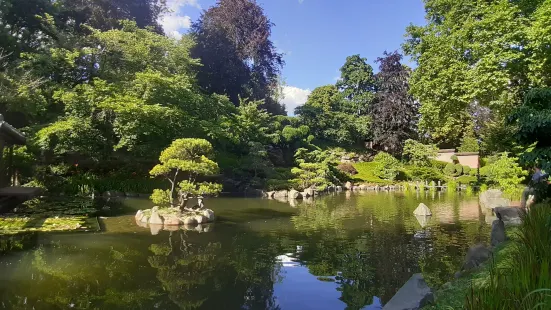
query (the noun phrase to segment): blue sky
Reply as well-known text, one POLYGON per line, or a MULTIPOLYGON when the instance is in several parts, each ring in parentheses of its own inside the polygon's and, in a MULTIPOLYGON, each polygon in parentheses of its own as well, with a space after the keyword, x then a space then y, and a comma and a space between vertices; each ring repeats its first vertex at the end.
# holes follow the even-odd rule
MULTIPOLYGON (((339 75, 339 69, 344 63, 347 56, 358 54, 368 59, 369 63, 375 68, 375 61, 385 50, 390 51, 399 50, 404 39, 405 27, 411 23, 424 25, 424 10, 422 0, 257 0, 267 15, 276 25, 273 29, 272 40, 280 51, 284 53, 286 64, 282 72, 286 86, 284 90, 285 97, 283 101, 291 115, 295 107, 305 102, 310 91, 319 86, 335 83, 339 75)), ((215 4, 216 0, 167 0, 173 11, 171 15, 165 17, 163 22, 166 32, 176 35, 187 32, 192 21, 196 20, 202 11, 215 4)))

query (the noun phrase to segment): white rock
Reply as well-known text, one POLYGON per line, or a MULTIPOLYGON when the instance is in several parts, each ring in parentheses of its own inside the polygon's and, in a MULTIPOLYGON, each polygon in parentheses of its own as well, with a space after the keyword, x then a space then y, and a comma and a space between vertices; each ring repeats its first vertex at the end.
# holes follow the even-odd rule
POLYGON ((420 203, 413 213, 414 215, 419 216, 431 216, 432 214, 432 213, 428 207, 425 204, 421 203, 420 203))
POLYGON ((206 210, 202 210, 202 215, 206 218, 207 222, 213 222, 215 218, 214 212, 213 211, 209 209, 204 209, 206 210))
POLYGON ((290 190, 288 194, 290 199, 298 199, 302 198, 302 194, 299 192, 293 189, 291 190, 290 190))
POLYGON ((434 301, 434 296, 431 290, 426 283, 421 273, 417 274, 414 274, 400 289, 384 307, 383 310, 416 310, 421 308, 434 301))

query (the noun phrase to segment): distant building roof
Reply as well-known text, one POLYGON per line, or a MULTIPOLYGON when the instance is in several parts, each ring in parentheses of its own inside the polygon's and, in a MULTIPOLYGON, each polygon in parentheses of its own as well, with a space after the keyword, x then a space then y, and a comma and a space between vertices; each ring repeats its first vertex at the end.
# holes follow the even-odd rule
POLYGON ((5 122, 3 117, 0 113, 0 139, 6 142, 7 144, 12 145, 25 145, 26 143, 26 139, 24 135, 6 122, 5 122))

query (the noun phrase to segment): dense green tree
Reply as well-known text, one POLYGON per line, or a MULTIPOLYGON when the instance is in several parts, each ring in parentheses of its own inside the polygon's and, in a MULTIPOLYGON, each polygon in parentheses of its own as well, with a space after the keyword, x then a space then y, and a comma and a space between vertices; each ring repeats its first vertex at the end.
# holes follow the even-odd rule
POLYGON ((336 85, 347 100, 346 111, 347 109, 350 114, 367 115, 371 104, 372 104, 375 96, 376 87, 375 82, 375 78, 372 67, 367 62, 367 58, 361 58, 359 55, 348 56, 345 63, 340 69, 341 75, 340 79, 336 85))
POLYGON ((300 118, 301 122, 310 128, 311 133, 317 138, 325 141, 329 143, 344 145, 352 145, 358 142, 363 142, 368 136, 370 120, 368 116, 359 116, 355 113, 350 113, 350 110, 347 111, 345 100, 335 85, 327 85, 314 89, 303 106, 298 107, 295 112, 300 118))
POLYGON ((425 5, 427 12, 427 25, 407 27, 408 37, 403 49, 416 60, 419 65, 412 75, 411 84, 412 94, 422 103, 420 127, 423 132, 429 134, 437 142, 445 142, 457 145, 462 137, 463 128, 470 126, 474 116, 469 111, 469 106, 474 103, 491 110, 492 116, 483 135, 485 140, 498 140, 505 136, 503 130, 503 119, 521 100, 524 91, 532 85, 545 86, 549 84, 549 33, 549 2, 540 0, 514 1, 470 1, 426 0, 425 5))
POLYGON ((203 65, 198 72, 199 84, 208 92, 228 95, 234 104, 239 105, 239 97, 265 101, 264 106, 268 111, 277 114, 284 114, 284 107, 274 100, 279 82, 278 76, 283 63, 282 55, 278 52, 270 39, 272 23, 266 16, 262 8, 253 0, 219 0, 215 5, 203 13, 200 18, 192 27, 192 33, 197 43, 192 52, 192 56, 200 59, 203 65))
POLYGON ((383 57, 378 59, 380 72, 376 75, 378 89, 377 96, 377 100, 371 111, 373 141, 376 148, 383 150, 397 156, 401 155, 404 143, 408 139, 415 139, 417 135, 418 104, 409 93, 409 78, 412 71, 401 63, 402 55, 396 52, 390 53, 385 52, 383 57))

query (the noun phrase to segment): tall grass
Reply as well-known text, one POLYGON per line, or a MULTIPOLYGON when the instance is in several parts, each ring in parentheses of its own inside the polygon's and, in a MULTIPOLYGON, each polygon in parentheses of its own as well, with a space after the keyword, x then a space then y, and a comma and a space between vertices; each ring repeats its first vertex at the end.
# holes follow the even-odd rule
POLYGON ((474 310, 495 309, 551 309, 551 204, 541 204, 532 207, 528 213, 522 215, 523 222, 518 229, 507 251, 500 252, 500 262, 492 262, 488 279, 481 284, 473 283, 471 290, 466 299, 466 308, 474 310))

